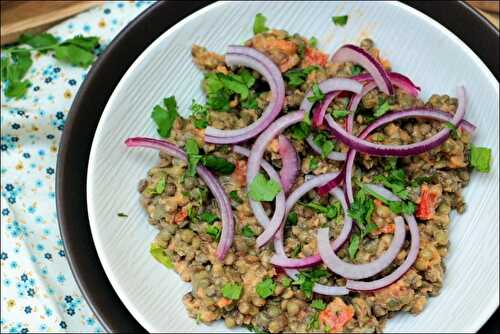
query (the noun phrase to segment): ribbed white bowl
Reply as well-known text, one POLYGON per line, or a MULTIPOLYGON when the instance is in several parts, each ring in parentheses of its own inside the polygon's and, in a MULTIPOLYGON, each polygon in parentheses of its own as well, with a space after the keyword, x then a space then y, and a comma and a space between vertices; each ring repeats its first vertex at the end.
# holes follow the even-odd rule
POLYGON ((254 15, 260 11, 267 16, 269 26, 300 33, 305 36, 316 36, 322 49, 330 54, 343 43, 358 42, 365 37, 373 38, 384 56, 390 59, 394 70, 406 74, 421 86, 424 100, 434 93, 453 95, 458 84, 465 84, 469 99, 467 118, 479 127, 474 143, 492 148, 494 160, 491 173, 483 175, 475 172, 464 194, 467 204, 467 212, 460 216, 453 214, 450 230, 450 252, 446 260, 447 270, 441 295, 431 299, 423 313, 418 316, 400 314, 388 322, 386 332, 470 332, 478 330, 499 304, 499 178, 498 159, 499 90, 498 83, 480 59, 460 40, 441 25, 417 11, 395 2, 238 2, 216 3, 197 12, 180 22, 150 45, 128 70, 111 97, 101 119, 93 142, 87 177, 87 200, 93 238, 102 264, 114 288, 128 309, 147 330, 154 332, 230 331, 220 322, 209 326, 198 325, 188 317, 180 298, 191 288, 149 255, 149 245, 157 231, 148 225, 146 215, 138 202, 137 183, 157 161, 157 152, 143 150, 127 150, 123 142, 129 136, 158 136, 149 113, 166 96, 175 95, 182 113, 188 112, 192 98, 203 101, 200 83, 202 75, 191 62, 190 47, 195 43, 223 54, 227 45, 241 42, 251 37, 254 15), (335 27, 330 16, 348 14, 350 19, 345 27, 335 27), (116 217, 119 211, 130 216, 126 219, 116 217))

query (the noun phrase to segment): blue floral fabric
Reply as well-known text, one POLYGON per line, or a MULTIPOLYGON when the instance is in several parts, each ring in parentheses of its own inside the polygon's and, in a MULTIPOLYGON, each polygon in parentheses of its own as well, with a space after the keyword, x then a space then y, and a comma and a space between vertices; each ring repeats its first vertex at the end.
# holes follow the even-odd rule
MULTIPOLYGON (((64 127, 65 120, 73 99, 88 70, 61 63, 48 54, 35 53, 31 54, 34 63, 26 76, 32 83, 26 96, 19 100, 7 98, 3 92, 5 84, 1 88, 1 207, 0 211, 1 223, 1 315, 0 324, 1 332, 17 333, 36 332, 103 332, 102 328, 82 297, 69 269, 57 223, 55 200, 55 172, 59 141, 64 127)), ((104 50, 116 34, 130 21, 150 5, 152 1, 109 1, 51 28, 48 32, 62 39, 71 38, 77 34, 100 37, 100 51, 104 50)))

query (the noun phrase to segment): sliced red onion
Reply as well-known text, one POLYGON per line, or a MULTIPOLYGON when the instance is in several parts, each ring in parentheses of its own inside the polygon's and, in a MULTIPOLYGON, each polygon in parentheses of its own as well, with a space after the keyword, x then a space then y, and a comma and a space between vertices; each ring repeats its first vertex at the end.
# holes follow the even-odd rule
MULTIPOLYGON (((250 201, 250 205, 255 216, 257 220, 264 228, 269 225, 269 219, 260 201, 250 201)), ((276 181, 280 182, 280 177, 271 164, 264 160, 262 160, 260 165, 268 175, 272 179, 276 181)), ((248 149, 234 144, 233 149, 234 153, 240 154, 244 156, 249 157, 251 153, 248 149)), ((285 196, 283 192, 279 192, 276 198, 276 205, 285 205, 285 196)), ((282 210, 285 211, 284 207, 282 210)))
POLYGON ((205 141, 209 143, 222 144, 232 144, 242 142, 256 136, 266 128, 278 115, 283 107, 285 94, 285 87, 281 73, 278 67, 267 56, 252 48, 239 46, 230 47, 230 52, 225 55, 225 62, 230 66, 243 66, 251 68, 261 74, 269 84, 272 96, 270 102, 259 119, 248 126, 240 129, 230 130, 224 130, 208 127, 205 130, 205 141))
MULTIPOLYGON (((231 203, 223 188, 216 177, 206 168, 203 166, 197 166, 197 172, 211 191, 218 204, 221 216, 222 224, 222 230, 220 240, 216 252, 216 256, 221 260, 223 260, 232 244, 234 236, 234 223, 231 203)), ((134 137, 126 139, 125 144, 129 147, 137 147, 150 148, 163 151, 172 156, 183 161, 187 161, 187 157, 183 150, 168 141, 142 137, 134 137)))
MULTIPOLYGON (((340 161, 345 161, 347 156, 347 153, 341 152, 332 151, 332 152, 328 154, 327 158, 331 160, 340 161)), ((309 145, 317 154, 321 155, 322 151, 320 147, 314 143, 314 139, 312 134, 310 134, 306 139, 306 141, 309 145)))
MULTIPOLYGON (((321 185, 338 176, 338 173, 328 173, 317 176, 312 176, 290 194, 286 203, 286 215, 290 212, 297 201, 308 192, 321 185)), ((273 264, 281 267, 294 268, 299 268, 311 266, 321 262, 319 255, 310 256, 305 258, 297 259, 288 258, 286 255, 282 256, 278 254, 272 257, 270 261, 273 264)), ((344 211, 344 226, 338 238, 331 245, 336 249, 342 245, 348 237, 349 234, 352 227, 352 220, 347 213, 348 207, 342 192, 335 188, 331 193, 334 196, 340 201, 344 211)), ((277 247, 277 243, 283 243, 284 223, 277 233, 275 239, 275 247, 277 247)))
POLYGON ((352 133, 355 113, 357 109, 360 102, 365 95, 373 89, 377 87, 375 82, 373 81, 364 85, 362 92, 360 94, 356 94, 350 101, 349 106, 348 108, 350 112, 347 118, 346 125, 347 132, 352 133))
POLYGON ((368 282, 351 280, 347 280, 346 287, 351 290, 358 291, 374 291, 385 287, 395 282, 405 274, 411 267, 417 258, 419 250, 420 244, 419 231, 417 223, 413 215, 404 215, 405 219, 408 225, 411 237, 411 245, 406 259, 397 269, 390 274, 380 279, 368 282))
MULTIPOLYGON (((397 72, 388 72, 389 79, 393 85, 404 90, 407 93, 413 96, 417 97, 421 91, 420 87, 415 85, 409 78, 404 75, 397 72)), ((363 73, 349 78, 359 81, 373 81, 373 77, 368 73, 363 73)))
POLYGON ((397 201, 397 202, 401 201, 401 199, 389 190, 387 189, 383 186, 376 184, 365 184, 364 186, 371 190, 373 192, 377 194, 390 201, 397 201))
POLYGON ((335 91, 337 92, 328 93, 325 97, 323 101, 315 107, 312 117, 312 125, 315 127, 319 127, 323 124, 324 117, 329 106, 332 102, 340 93, 340 91, 335 91))
POLYGON ((394 90, 389 77, 383 66, 372 56, 368 52, 357 46, 350 44, 348 44, 343 46, 335 52, 331 59, 331 62, 338 63, 350 62, 355 63, 363 67, 372 77, 381 91, 388 95, 394 94, 394 90))
POLYGON ((397 216, 395 219, 395 232, 391 244, 385 253, 375 260, 369 263, 363 264, 354 264, 346 262, 339 258, 332 249, 330 245, 329 234, 329 228, 322 228, 318 230, 317 241, 319 253, 325 265, 333 272, 346 278, 353 279, 361 279, 373 276, 379 273, 389 266, 395 259, 402 247, 405 239, 405 229, 403 217, 397 216))
MULTIPOLYGON (((327 94, 336 91, 348 91, 353 93, 358 94, 362 91, 363 85, 356 81, 351 79, 345 78, 330 78, 318 83, 320 90, 325 94, 327 94)), ((313 102, 309 101, 308 97, 314 96, 313 95, 312 87, 306 94, 300 105, 300 109, 305 111, 308 115, 313 107, 313 102)), ((324 106, 326 113, 326 109, 331 102, 324 106)), ((316 119, 319 123, 319 114, 316 119)))
MULTIPOLYGON (((291 112, 279 118, 274 122, 263 132, 258 137, 252 147, 251 154, 248 160, 246 181, 248 186, 251 183, 257 174, 260 168, 260 164, 267 146, 271 140, 277 136, 290 125, 297 123, 303 120, 304 116, 304 111, 297 111, 295 112, 291 112)), ((274 214, 269 224, 265 224, 265 222, 258 220, 263 218, 255 216, 261 225, 266 226, 264 232, 257 238, 256 243, 258 247, 262 246, 268 242, 280 227, 283 221, 285 214, 284 209, 285 205, 281 201, 281 197, 277 196, 274 214), (277 202, 280 198, 280 203, 277 202)), ((250 199, 250 204, 255 201, 250 199)), ((282 190, 279 194, 284 193, 282 190)))
POLYGON ((291 189, 295 183, 299 173, 300 165, 300 159, 296 150, 293 145, 287 137, 281 134, 278 138, 279 152, 282 162, 282 167, 279 174, 280 174, 281 183, 285 192, 288 193, 291 189))
POLYGON ((327 183, 321 186, 316 189, 317 193, 321 196, 325 196, 328 193, 333 189, 338 186, 343 182, 344 182, 345 176, 345 166, 338 175, 338 176, 327 183))
MULTIPOLYGON (((416 155, 430 150, 444 143, 449 136, 450 128, 446 127, 441 130, 435 135, 420 142, 406 145, 385 145, 370 142, 346 132, 341 125, 335 122, 331 115, 327 115, 326 120, 332 131, 336 135, 337 139, 341 141, 352 149, 371 155, 384 156, 397 156, 402 157, 412 155, 416 155)), ((457 110, 450 123, 455 126, 459 124, 465 113, 465 92, 463 87, 459 87, 457 95, 459 102, 457 110)), ((409 117, 404 112, 397 112, 398 117, 393 114, 385 115, 378 119, 379 123, 375 122, 365 129, 363 133, 369 129, 373 129, 376 124, 385 123, 386 120, 392 118, 392 120, 409 117)))

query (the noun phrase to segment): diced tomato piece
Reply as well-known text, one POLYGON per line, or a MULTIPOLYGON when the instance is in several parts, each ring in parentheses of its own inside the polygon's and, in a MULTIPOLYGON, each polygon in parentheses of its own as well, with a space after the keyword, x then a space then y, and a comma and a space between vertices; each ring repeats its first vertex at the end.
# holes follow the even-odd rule
POLYGON ((177 224, 181 223, 182 222, 187 219, 188 214, 186 209, 184 207, 183 209, 175 214, 174 219, 174 223, 177 224))
POLYGON ((354 308, 350 305, 346 305, 341 298, 337 297, 332 301, 328 304, 327 308, 320 313, 319 319, 323 327, 328 326, 330 329, 330 333, 336 333, 343 332, 345 325, 353 318, 354 314, 354 308))
POLYGON ((440 196, 440 192, 434 188, 432 190, 427 184, 423 184, 421 187, 419 204, 418 205, 416 215, 419 219, 424 220, 428 220, 433 218, 435 211, 436 206, 440 196))
POLYGON ((306 48, 305 52, 305 56, 306 66, 315 65, 319 65, 323 67, 325 66, 328 60, 328 55, 316 49, 312 48, 306 48))

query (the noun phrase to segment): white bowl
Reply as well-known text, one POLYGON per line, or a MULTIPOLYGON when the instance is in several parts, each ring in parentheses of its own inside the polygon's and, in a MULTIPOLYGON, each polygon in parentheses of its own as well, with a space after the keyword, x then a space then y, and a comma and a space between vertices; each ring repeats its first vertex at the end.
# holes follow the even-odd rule
POLYGON ((182 296, 190 290, 190 285, 182 282, 177 275, 154 260, 149 253, 149 245, 157 231, 147 223, 147 216, 139 204, 138 182, 158 160, 157 152, 146 150, 128 150, 123 143, 128 136, 158 136, 150 116, 152 108, 166 96, 175 95, 182 113, 187 114, 192 99, 204 101, 200 86, 202 75, 192 63, 190 52, 193 42, 223 54, 228 44, 240 43, 252 36, 253 17, 260 11, 267 17, 269 26, 318 38, 320 48, 330 53, 346 42, 358 42, 365 37, 372 37, 384 56, 389 58, 395 70, 407 75, 422 87, 422 96, 425 100, 433 93, 454 95, 456 85, 466 85, 468 100, 466 118, 478 126, 474 143, 492 148, 493 162, 490 174, 473 173, 470 184, 463 192, 468 207, 464 215, 453 214, 450 230, 450 252, 445 261, 447 269, 441 295, 430 299, 424 311, 418 316, 401 313, 387 323, 386 332, 476 332, 499 305, 499 180, 498 157, 499 91, 498 82, 477 56, 453 34, 432 19, 399 2, 224 2, 210 5, 181 21, 151 44, 133 64, 122 79, 108 102, 94 137, 87 175, 87 199, 92 235, 102 264, 117 294, 139 323, 150 332, 231 332, 221 321, 210 326, 198 325, 187 314, 181 301, 182 296), (345 27, 333 26, 330 16, 348 14, 350 19, 345 27), (128 219, 117 218, 118 212, 128 213, 128 219))

